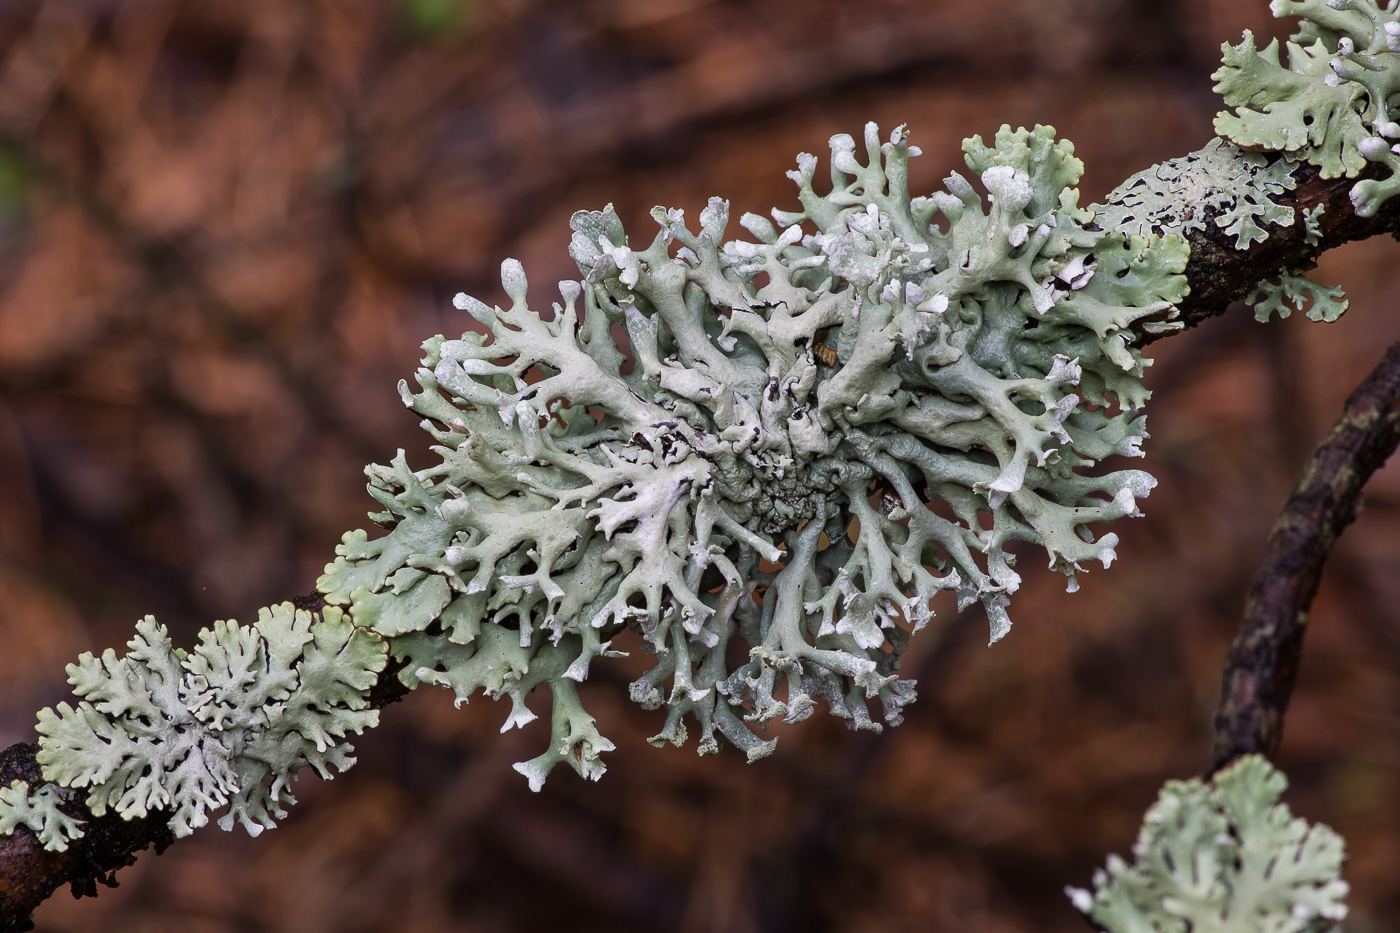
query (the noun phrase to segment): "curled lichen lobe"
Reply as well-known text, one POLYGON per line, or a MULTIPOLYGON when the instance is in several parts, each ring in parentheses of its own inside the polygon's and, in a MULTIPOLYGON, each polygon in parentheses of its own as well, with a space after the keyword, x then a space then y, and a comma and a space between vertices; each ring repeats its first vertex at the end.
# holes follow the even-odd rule
POLYGON ((423 417, 442 462, 414 472, 403 458, 368 471, 388 536, 348 535, 319 585, 326 598, 389 639, 406 684, 441 683, 464 700, 477 689, 513 700, 507 728, 534 718, 523 698, 538 685, 554 693, 553 737, 547 753, 518 767, 536 784, 558 762, 596 778, 607 747, 572 689, 623 628, 637 629, 658 663, 632 687, 636 701, 668 712, 657 741, 684 742, 687 718, 700 727, 700 751, 715 752, 719 734, 757 758, 774 745, 754 731, 770 720, 801 721, 822 701, 857 728, 877 728, 866 702, 878 699, 884 721, 895 724, 915 693, 898 675, 899 656, 942 590, 986 608, 994 640, 1010 627, 1006 607, 1020 580, 1008 547, 1036 541, 1071 582, 1086 561, 1111 562, 1118 539, 1095 528, 1136 511, 1153 480, 1141 471, 1081 472, 1106 457, 1141 455, 1144 361, 1133 346, 1135 327, 1166 327, 1184 290, 1185 243, 1176 237, 1114 235, 1094 228, 1073 187, 1082 166, 1051 128, 999 132, 993 144, 965 143, 972 181, 954 172, 933 196, 912 198, 906 186, 912 149, 902 128, 883 141, 871 124, 861 147, 849 136, 832 137, 832 188, 815 190, 816 158, 803 154, 794 172, 800 209, 740 218, 750 237, 725 241, 729 205, 713 198, 692 231, 681 211, 654 210, 659 231, 647 247, 633 250, 613 210, 575 214, 571 252, 581 271, 546 317, 530 305, 524 270, 512 260, 501 267, 507 308, 457 296, 480 330, 427 342, 417 392, 401 385, 403 402, 423 417))

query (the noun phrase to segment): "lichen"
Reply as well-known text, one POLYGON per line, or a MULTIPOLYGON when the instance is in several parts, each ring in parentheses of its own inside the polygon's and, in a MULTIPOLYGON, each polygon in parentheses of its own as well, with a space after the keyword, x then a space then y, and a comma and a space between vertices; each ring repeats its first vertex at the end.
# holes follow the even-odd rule
POLYGON ((1190 232, 1204 230, 1211 223, 1236 239, 1235 249, 1243 249, 1268 237, 1265 225, 1292 226, 1295 210, 1272 199, 1295 187, 1294 166, 1280 158, 1269 160, 1261 154, 1245 151, 1225 140, 1215 139, 1198 151, 1153 166, 1127 179, 1107 197, 1105 206, 1095 205, 1095 223, 1104 229, 1145 236, 1153 233, 1186 237, 1190 232))
POLYGON ((33 792, 28 781, 16 780, 6 787, 0 787, 0 835, 11 835, 17 827, 22 825, 30 829, 47 849, 60 852, 67 851, 69 842, 82 836, 84 821, 71 817, 60 808, 66 803, 63 791, 51 784, 45 784, 33 792))
POLYGON ((219 825, 229 830, 236 820, 253 836, 272 825, 295 800, 288 789, 302 767, 312 767, 323 779, 354 764, 345 735, 376 725, 379 712, 369 708, 368 692, 388 659, 382 638, 355 627, 340 609, 328 608, 320 619, 284 603, 262 611, 253 627, 224 621, 200 633, 200 642, 189 652, 173 647, 166 629, 149 616, 139 623, 124 658, 109 649, 99 658, 86 653, 67 669, 79 702, 76 708, 65 703, 38 713, 39 750, 37 757, 47 784, 32 793, 22 781, 0 792, 0 832, 9 832, 20 822, 36 830, 48 848, 60 850, 82 833, 81 824, 55 809, 69 788, 94 817, 113 809, 125 820, 161 815, 178 838, 207 823, 210 811, 229 806, 219 825))
POLYGON ((1253 307, 1257 321, 1267 322, 1272 314, 1277 313, 1281 319, 1289 317, 1292 311, 1308 307, 1307 316, 1310 320, 1330 323, 1338 319, 1349 305, 1341 287, 1318 285, 1302 275, 1283 270, 1276 279, 1267 279, 1257 283, 1245 301, 1253 307))
POLYGON ((832 137, 831 190, 815 190, 816 158, 798 157, 799 209, 740 219, 752 239, 724 240, 729 204, 713 198, 692 231, 680 211, 654 210, 659 232, 644 249, 633 250, 613 209, 575 214, 571 252, 581 271, 546 315, 530 304, 524 269, 512 260, 501 266, 507 308, 457 296, 481 330, 427 341, 416 393, 401 383, 403 403, 423 417, 439 461, 414 471, 403 456, 367 470, 385 536, 348 533, 318 585, 328 602, 347 607, 355 622, 389 638, 406 684, 439 683, 464 701, 476 690, 512 699, 506 730, 535 718, 524 698, 540 685, 553 693, 553 735, 546 755, 518 766, 536 788, 559 761, 595 779, 609 744, 579 705, 574 686, 626 628, 638 631, 657 665, 631 686, 634 701, 668 712, 654 743, 684 743, 692 719, 702 754, 718 751, 717 733, 755 759, 773 750, 763 724, 804 720, 820 699, 855 728, 879 729, 866 704, 878 700, 885 723, 898 723, 915 687, 897 675, 908 636, 930 622, 932 597, 945 590, 986 610, 993 642, 1009 630, 1008 599, 1020 584, 1011 545, 1034 541, 1073 588, 1086 561, 1112 562, 1118 538, 1093 528, 1132 514, 1154 483, 1143 471, 1102 472, 1098 460, 1140 454, 1147 394, 1133 328, 1167 330, 1185 288, 1186 245, 1180 238, 1098 231, 1072 188, 1083 167, 1051 128, 999 132, 992 146, 975 137, 964 144, 967 165, 988 196, 957 172, 931 197, 911 198, 907 187, 909 147, 902 127, 883 143, 874 124, 866 128, 863 162, 851 136, 832 137))
POLYGON ((1309 245, 1318 245, 1321 241, 1321 218, 1327 209, 1325 204, 1319 203, 1305 210, 1303 215, 1305 226, 1305 242, 1309 245))
POLYGON ((933 597, 950 590, 960 607, 981 603, 995 642, 1009 630, 1016 541, 1037 543, 1074 590, 1084 563, 1113 561, 1118 538, 1096 527, 1134 514, 1155 481, 1141 470, 1103 471, 1101 459, 1141 456, 1147 393, 1135 334, 1173 329, 1188 250, 1180 236, 1098 230, 1073 187, 1083 167, 1049 126, 965 141, 966 163, 987 194, 956 172, 930 197, 910 198, 904 128, 884 142, 869 124, 863 163, 850 136, 832 138, 832 189, 816 192, 814 156, 798 157, 799 210, 741 218, 753 239, 723 240, 729 205, 713 198, 692 232, 680 211, 654 210, 660 231, 645 249, 633 251, 613 210, 575 214, 571 252, 582 272, 547 316, 531 308, 520 263, 502 264, 508 309, 457 296, 481 330, 427 340, 417 393, 400 383, 400 396, 436 441, 437 464, 413 471, 404 454, 366 469, 384 535, 348 532, 318 584, 329 606, 319 617, 286 604, 262 611, 253 627, 218 622, 186 653, 150 616, 138 624, 128 654, 83 655, 68 671, 80 702, 39 713, 41 787, 18 783, 0 791, 0 832, 26 824, 56 849, 83 831, 74 811, 163 820, 181 837, 227 806, 219 825, 257 833, 285 814, 291 780, 307 765, 325 777, 354 763, 344 738, 378 722, 368 695, 392 653, 400 681, 511 699, 505 730, 535 719, 526 699, 539 686, 552 694, 552 737, 543 755, 516 765, 536 790, 560 762, 596 780, 609 742, 582 706, 575 686, 628 628, 658 660, 630 689, 636 703, 668 712, 654 743, 685 743, 688 719, 699 727, 699 752, 717 753, 720 735, 755 759, 774 749, 765 724, 805 720, 821 701, 856 729, 898 722, 915 689, 898 671, 909 636, 931 622, 933 597))
POLYGON ((1168 782, 1146 815, 1134 849, 1135 861, 1131 866, 1115 855, 1093 877, 1094 890, 1066 889, 1074 906, 1107 933, 1232 933, 1257 930, 1272 933, 1328 933, 1346 916, 1347 884, 1339 878, 1345 855, 1344 840, 1329 828, 1293 818, 1287 806, 1278 802, 1288 781, 1263 758, 1251 754, 1216 775, 1209 784, 1198 779, 1168 782))
POLYGON ((1358 215, 1370 216, 1400 188, 1400 125, 1392 119, 1391 108, 1400 86, 1400 4, 1392 0, 1383 9, 1373 0, 1275 0, 1270 5, 1275 17, 1299 16, 1303 23, 1287 43, 1287 66, 1281 63, 1278 39, 1257 50, 1252 32, 1246 31, 1242 43, 1223 46, 1223 67, 1215 73, 1216 89, 1235 113, 1221 112, 1215 122, 1217 132, 1243 148, 1273 150, 1317 165, 1323 178, 1356 177, 1369 161, 1383 163, 1390 171, 1389 178, 1360 180, 1351 189, 1351 199, 1358 215))

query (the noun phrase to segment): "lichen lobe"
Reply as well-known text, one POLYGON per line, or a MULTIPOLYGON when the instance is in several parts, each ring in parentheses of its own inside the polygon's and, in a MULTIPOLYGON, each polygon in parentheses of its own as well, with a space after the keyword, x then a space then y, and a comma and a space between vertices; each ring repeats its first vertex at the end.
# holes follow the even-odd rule
POLYGON ((927 624, 937 592, 986 608, 994 641, 1009 629, 1016 541, 1037 542, 1072 585, 1085 562, 1114 560, 1117 538, 1093 527, 1132 514, 1154 483, 1143 471, 1087 472, 1106 456, 1140 456, 1146 397, 1133 329, 1171 329, 1188 249, 1179 236, 1107 234, 1076 201, 1080 163, 1048 127, 999 132, 993 145, 967 140, 967 163, 985 194, 957 172, 933 196, 912 198, 907 187, 909 147, 902 127, 884 141, 870 124, 861 160, 851 136, 832 137, 832 188, 815 190, 816 158, 803 154, 794 172, 801 208, 740 218, 751 238, 724 241, 728 203, 712 198, 693 232, 680 211, 654 210, 659 232, 645 249, 633 250, 612 208, 574 215, 571 253, 581 272, 546 317, 530 307, 524 270, 512 260, 501 267, 509 308, 457 296, 480 330, 427 341, 416 392, 401 384, 403 403, 423 417, 441 462, 415 472, 404 459, 367 470, 387 535, 348 534, 318 585, 327 600, 388 639, 406 685, 439 683, 465 701, 476 689, 513 701, 506 729, 534 718, 524 699, 538 685, 553 693, 552 744, 543 756, 517 766, 536 785, 559 762, 596 779, 608 742, 578 702, 574 686, 626 627, 639 631, 658 663, 633 686, 633 699, 668 712, 657 742, 685 742, 688 720, 698 726, 700 752, 716 752, 720 734, 754 758, 772 751, 763 724, 806 719, 820 699, 855 728, 880 728, 866 704, 878 700, 883 721, 896 724, 915 691, 897 672, 908 635, 927 624), (725 660, 736 638, 747 647, 738 665, 725 660))

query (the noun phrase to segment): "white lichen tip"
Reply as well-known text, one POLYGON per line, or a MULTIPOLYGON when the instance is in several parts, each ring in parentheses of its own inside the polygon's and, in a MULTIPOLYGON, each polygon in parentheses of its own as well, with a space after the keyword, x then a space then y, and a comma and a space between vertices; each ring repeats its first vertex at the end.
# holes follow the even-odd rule
POLYGON ((1009 166, 997 165, 982 173, 981 179, 997 206, 1008 212, 1020 211, 1029 203, 1033 195, 1029 177, 1026 173, 1009 166))

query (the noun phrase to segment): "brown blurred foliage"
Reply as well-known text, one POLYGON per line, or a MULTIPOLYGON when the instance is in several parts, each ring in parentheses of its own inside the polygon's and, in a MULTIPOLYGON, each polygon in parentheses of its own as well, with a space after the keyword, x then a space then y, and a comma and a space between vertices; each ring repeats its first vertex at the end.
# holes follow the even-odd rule
MULTIPOLYGON (((6 0, 0 4, 0 746, 31 738, 34 710, 66 697, 62 666, 81 651, 121 645, 137 617, 151 611, 188 643, 199 626, 309 591, 343 530, 365 524, 361 464, 428 446, 392 387, 415 368, 421 339, 466 327, 448 299, 458 289, 499 301, 498 262, 520 257, 537 286, 576 274, 566 253, 570 212, 614 202, 635 237, 649 238, 653 203, 697 210, 712 193, 730 198, 736 214, 794 201, 784 173, 799 149, 823 154, 830 134, 907 122, 926 155, 914 164, 913 188, 927 191, 960 162, 960 139, 1013 124, 1052 123, 1079 145, 1086 202, 1150 163, 1195 149, 1209 137, 1218 46, 1244 29, 1280 34, 1260 0, 90 0, 6 0)), ((916 638, 908 659, 921 691, 905 725, 878 736, 851 734, 823 716, 786 730, 776 756, 755 765, 644 744, 661 719, 625 701, 634 663, 596 664, 584 698, 619 748, 599 785, 559 772, 538 796, 509 768, 546 741, 542 726, 495 736, 505 711, 482 699, 455 711, 444 694, 424 693, 386 711, 355 769, 328 786, 305 780, 302 806, 276 831, 255 840, 210 829, 131 869, 95 902, 54 897, 36 918, 45 931, 212 930, 1068 931, 1086 929, 1061 894, 1113 851, 1125 853, 1160 783, 1204 766, 1221 662, 1273 515, 1347 393, 1400 331, 1393 242, 1358 243, 1326 256, 1317 277, 1346 285, 1354 306, 1338 324, 1255 325, 1246 309, 1156 345, 1147 467, 1161 480, 1143 518, 1123 529, 1120 564, 1066 596, 1058 578, 1028 566, 1010 637, 987 650, 982 619, 942 606, 946 633, 916 638)), ((1324 579, 1283 744, 1294 809, 1339 829, 1350 842, 1355 931, 1386 930, 1400 912, 1400 535, 1400 470, 1379 473, 1324 579)))

